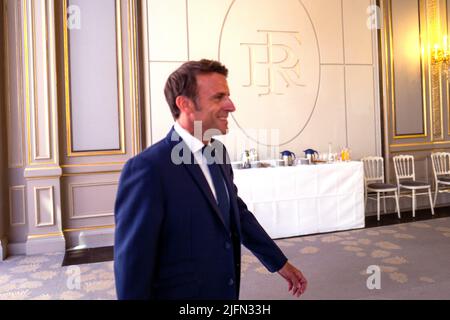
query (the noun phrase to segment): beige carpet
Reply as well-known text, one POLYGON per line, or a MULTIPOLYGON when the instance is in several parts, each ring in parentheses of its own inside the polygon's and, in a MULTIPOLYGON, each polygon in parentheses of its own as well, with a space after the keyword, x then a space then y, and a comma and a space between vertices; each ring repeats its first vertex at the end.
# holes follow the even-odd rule
MULTIPOLYGON (((450 217, 389 226, 281 240, 276 241, 291 261, 302 270, 309 281, 309 287, 302 299, 450 299, 450 217), (367 274, 368 266, 378 266, 380 270, 380 289, 368 289, 367 281, 370 276, 369 284, 373 284, 373 273, 367 274)), ((241 288, 241 299, 292 299, 287 290, 287 285, 278 275, 268 274, 258 261, 246 250, 243 257, 243 276, 241 288)))
MULTIPOLYGON (((390 226, 279 240, 277 242, 292 262, 300 268, 309 280, 309 287, 302 299, 450 299, 450 217, 390 226), (367 279, 372 274, 367 274, 367 268, 373 265, 380 267, 380 289, 368 290, 367 279)), ((114 262, 108 262, 66 267, 61 267, 63 254, 47 254, 49 255, 11 257, 0 263, 0 300, 11 299, 116 299, 112 268, 114 262)), ((242 268, 241 299, 292 299, 288 292, 286 283, 276 274, 269 274, 254 256, 244 249, 242 268)))

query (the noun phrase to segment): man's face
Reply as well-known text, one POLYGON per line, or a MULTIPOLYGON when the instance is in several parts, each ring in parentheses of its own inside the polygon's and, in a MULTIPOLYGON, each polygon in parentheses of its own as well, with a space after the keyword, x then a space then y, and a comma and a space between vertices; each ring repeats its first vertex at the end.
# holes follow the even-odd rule
POLYGON ((196 101, 196 109, 194 112, 195 121, 201 121, 202 123, 203 133, 208 130, 213 129, 219 130, 222 134, 226 134, 228 127, 228 114, 235 111, 235 107, 233 103, 230 99, 230 94, 227 82, 226 77, 218 73, 210 73, 197 75, 197 81, 198 95, 196 101))

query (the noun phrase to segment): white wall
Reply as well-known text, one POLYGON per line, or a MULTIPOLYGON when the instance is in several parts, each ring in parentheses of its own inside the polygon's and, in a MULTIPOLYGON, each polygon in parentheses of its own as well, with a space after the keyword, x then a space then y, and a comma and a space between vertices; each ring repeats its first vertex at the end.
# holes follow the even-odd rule
POLYGON ((230 69, 229 82, 232 98, 237 108, 230 125, 230 132, 224 139, 233 160, 237 159, 244 148, 257 147, 262 158, 272 156, 264 144, 275 145, 278 150, 289 149, 300 155, 305 148, 313 148, 319 151, 327 151, 329 141, 336 153, 341 146, 349 145, 354 159, 367 155, 381 154, 380 143, 377 66, 375 31, 368 28, 370 0, 190 0, 148 0, 149 61, 150 77, 150 113, 152 144, 165 137, 173 122, 170 112, 163 95, 163 89, 167 76, 184 61, 206 58, 221 60, 230 69), (268 67, 267 61, 273 62, 273 68, 268 67))

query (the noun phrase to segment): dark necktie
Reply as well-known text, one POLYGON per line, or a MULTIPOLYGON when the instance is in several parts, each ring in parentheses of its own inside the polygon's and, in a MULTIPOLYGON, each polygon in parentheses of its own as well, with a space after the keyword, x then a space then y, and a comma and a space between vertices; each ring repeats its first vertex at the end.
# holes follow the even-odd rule
POLYGON ((206 159, 215 190, 218 206, 219 208, 226 226, 228 229, 230 226, 230 204, 226 189, 224 178, 222 174, 219 166, 216 162, 214 149, 208 145, 203 148, 204 155, 206 159))

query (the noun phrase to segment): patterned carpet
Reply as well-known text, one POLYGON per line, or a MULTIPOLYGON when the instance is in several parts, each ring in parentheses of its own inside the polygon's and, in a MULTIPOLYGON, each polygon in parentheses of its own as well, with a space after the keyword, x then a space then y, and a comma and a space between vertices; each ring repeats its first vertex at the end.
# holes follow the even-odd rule
MULTIPOLYGON (((292 262, 301 269, 309 281, 309 287, 302 299, 450 299, 450 217, 390 226, 280 240, 276 241, 292 262), (371 264, 381 268, 380 289, 368 290, 366 283, 368 278, 367 269, 371 264)), ((75 266, 61 267, 64 254, 49 254, 28 257, 20 256, 11 257, 0 263, 0 300, 11 299, 82 299, 86 300, 105 299, 116 299, 113 274, 113 262, 107 262, 75 266)), ((242 270, 241 299, 292 299, 288 292, 286 283, 276 274, 270 274, 250 252, 243 250, 242 270)))
MULTIPOLYGON (((307 299, 450 299, 450 217, 417 222, 344 232, 281 240, 277 242, 291 261, 300 268, 309 281, 309 288, 302 298, 307 299), (376 265, 381 269, 380 289, 368 290, 367 281, 372 274, 367 273, 368 266, 376 265)), ((287 285, 276 275, 268 273, 247 250, 243 256, 243 276, 241 288, 241 299, 292 299, 287 290, 287 285)))
POLYGON ((113 261, 107 262, 75 266, 61 267, 64 256, 64 254, 48 254, 32 256, 17 256, 11 257, 0 263, 0 300, 20 300, 24 299, 45 300, 54 300, 58 299, 67 300, 93 300, 97 299, 108 300, 116 299, 113 269, 113 261))

